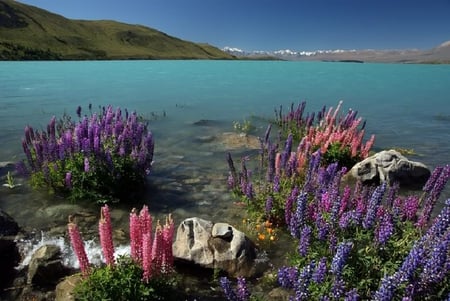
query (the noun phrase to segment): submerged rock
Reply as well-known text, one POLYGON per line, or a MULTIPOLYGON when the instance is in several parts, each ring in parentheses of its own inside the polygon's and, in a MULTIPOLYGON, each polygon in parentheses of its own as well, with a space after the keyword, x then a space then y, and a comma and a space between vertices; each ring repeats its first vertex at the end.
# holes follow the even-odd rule
POLYGON ((260 272, 260 267, 257 266, 260 262, 256 260, 257 256, 257 251, 254 243, 242 232, 227 223, 215 223, 195 217, 185 219, 178 227, 175 241, 173 245, 173 252, 175 259, 201 266, 205 268, 218 269, 222 270, 234 277, 240 276, 249 277, 255 276, 257 272, 260 272))
POLYGON ((365 183, 374 184, 378 184, 385 181, 390 184, 397 182, 402 186, 405 186, 413 188, 421 188, 427 181, 431 173, 428 167, 422 163, 408 160, 407 158, 395 150, 386 150, 369 157, 353 166, 349 173, 350 176, 365 183))

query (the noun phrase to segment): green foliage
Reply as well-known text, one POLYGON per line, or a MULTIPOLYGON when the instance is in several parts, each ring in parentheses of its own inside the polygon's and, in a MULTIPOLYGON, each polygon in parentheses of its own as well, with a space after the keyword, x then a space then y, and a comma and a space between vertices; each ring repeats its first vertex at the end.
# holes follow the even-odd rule
POLYGON ((352 167, 362 159, 358 156, 352 156, 350 148, 348 145, 343 146, 338 142, 334 142, 328 147, 326 152, 322 155, 322 159, 321 161, 324 166, 328 166, 330 164, 338 162, 339 166, 343 166, 348 169, 352 168, 352 167))
POLYGON ((76 287, 74 291, 75 300, 80 301, 88 301, 105 300, 117 301, 140 300, 179 300, 180 296, 176 292, 177 283, 174 275, 163 275, 152 277, 147 284, 141 280, 143 272, 140 266, 134 262, 130 257, 123 256, 118 258, 116 267, 111 267, 107 266, 95 269, 88 277, 80 282, 76 287))

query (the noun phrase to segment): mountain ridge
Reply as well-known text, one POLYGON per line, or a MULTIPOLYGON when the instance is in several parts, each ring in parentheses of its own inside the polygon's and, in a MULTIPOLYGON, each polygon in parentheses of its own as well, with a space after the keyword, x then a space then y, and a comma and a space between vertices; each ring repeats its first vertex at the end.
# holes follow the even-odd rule
POLYGON ((177 38, 152 28, 141 25, 133 25, 110 20, 100 20, 96 21, 84 20, 73 20, 37 7, 10 0, 0 0, 0 60, 53 60, 57 59, 66 60, 91 59, 235 59, 233 55, 226 53, 215 47, 208 44, 194 43, 177 38))
POLYGON ((435 47, 427 50, 409 49, 390 49, 384 50, 368 49, 356 50, 358 49, 345 50, 341 49, 329 50, 299 51, 287 49, 271 51, 245 51, 241 49, 232 47, 224 47, 222 50, 240 58, 254 58, 271 56, 278 59, 302 61, 334 61, 357 62, 375 62, 398 63, 435 63, 450 64, 450 41, 446 41, 435 47))

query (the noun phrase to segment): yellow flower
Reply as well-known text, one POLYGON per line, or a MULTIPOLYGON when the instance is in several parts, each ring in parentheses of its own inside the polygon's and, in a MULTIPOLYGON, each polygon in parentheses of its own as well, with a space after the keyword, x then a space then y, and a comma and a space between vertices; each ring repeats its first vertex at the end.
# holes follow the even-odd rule
POLYGON ((275 236, 273 235, 271 235, 270 238, 271 241, 274 241, 275 240, 275 236))
POLYGON ((258 233, 258 240, 265 240, 265 235, 261 233, 258 233))
POLYGON ((265 227, 268 228, 272 226, 272 223, 270 221, 266 220, 264 224, 265 227))

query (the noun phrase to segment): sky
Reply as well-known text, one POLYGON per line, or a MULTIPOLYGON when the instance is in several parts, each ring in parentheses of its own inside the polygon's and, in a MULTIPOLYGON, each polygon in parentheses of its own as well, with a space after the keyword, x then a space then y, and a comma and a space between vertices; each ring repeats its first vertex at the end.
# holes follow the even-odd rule
POLYGON ((258 50, 270 51, 284 49, 303 51, 341 49, 430 49, 450 39, 450 0, 270 0, 99 0, 18 0, 21 2, 39 7, 72 19, 96 20, 105 19, 114 20, 127 23, 144 25, 185 40, 210 44, 220 48, 227 46, 249 51, 258 50))

